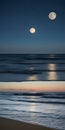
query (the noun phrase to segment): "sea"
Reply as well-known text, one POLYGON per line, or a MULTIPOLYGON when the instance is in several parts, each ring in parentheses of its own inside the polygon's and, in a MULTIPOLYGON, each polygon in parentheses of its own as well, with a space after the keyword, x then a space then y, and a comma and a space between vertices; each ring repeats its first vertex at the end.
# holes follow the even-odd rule
POLYGON ((65 54, 0 54, 0 82, 15 82, 30 81, 65 81, 65 54))
MULTIPOLYGON (((59 130, 65 130, 65 92, 36 92, 28 91, 30 92, 18 91, 8 91, 6 92, 0 91, 0 117, 6 117, 8 118, 17 120, 31 123, 35 124, 39 124, 45 126, 52 127, 50 128, 55 128, 59 130)), ((65 54, 0 54, 0 82, 21 82, 38 81, 56 81, 60 81, 64 82, 65 80, 65 54)))
POLYGON ((47 126, 51 128, 55 128, 59 130, 65 130, 65 92, 39 92, 41 93, 37 92, 0 92, 0 117, 4 117, 17 120, 31 123, 35 124, 39 124, 45 126, 47 126))

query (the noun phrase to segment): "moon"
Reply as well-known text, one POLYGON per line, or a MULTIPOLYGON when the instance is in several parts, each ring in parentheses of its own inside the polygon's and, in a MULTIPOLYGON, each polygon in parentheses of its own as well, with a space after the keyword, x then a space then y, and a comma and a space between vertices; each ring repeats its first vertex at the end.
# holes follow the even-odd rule
POLYGON ((30 27, 30 33, 32 33, 32 34, 36 32, 36 29, 32 27, 31 29, 30 27))
POLYGON ((50 20, 55 20, 56 18, 56 13, 54 12, 50 12, 48 16, 50 20))

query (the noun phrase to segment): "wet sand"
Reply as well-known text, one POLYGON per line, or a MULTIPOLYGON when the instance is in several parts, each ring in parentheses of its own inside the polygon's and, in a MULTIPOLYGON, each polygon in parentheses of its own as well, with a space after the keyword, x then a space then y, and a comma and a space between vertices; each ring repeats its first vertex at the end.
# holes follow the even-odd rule
POLYGON ((23 122, 10 119, 0 117, 0 130, 54 130, 56 129, 45 127, 40 125, 28 123, 23 122))

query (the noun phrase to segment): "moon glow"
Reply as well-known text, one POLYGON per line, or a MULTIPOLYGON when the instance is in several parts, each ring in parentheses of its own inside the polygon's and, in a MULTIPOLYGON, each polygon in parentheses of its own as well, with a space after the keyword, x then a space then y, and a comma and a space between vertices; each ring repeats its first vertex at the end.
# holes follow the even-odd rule
POLYGON ((55 20, 56 18, 56 13, 54 12, 50 12, 48 16, 50 20, 55 20))
POLYGON ((32 34, 36 32, 35 28, 30 28, 30 33, 32 33, 32 34))

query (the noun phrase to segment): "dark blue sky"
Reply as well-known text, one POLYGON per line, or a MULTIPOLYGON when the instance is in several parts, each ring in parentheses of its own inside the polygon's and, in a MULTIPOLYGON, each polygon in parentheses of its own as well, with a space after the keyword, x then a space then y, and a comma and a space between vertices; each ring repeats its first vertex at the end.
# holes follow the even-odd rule
POLYGON ((0 0, 0 53, 64 53, 65 51, 65 0, 0 0), (53 21, 48 18, 48 13, 52 11, 53 11, 57 13, 57 18, 53 21), (35 34, 31 34, 29 31, 29 30, 31 27, 35 27, 36 28, 36 32, 35 34))

